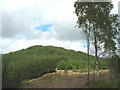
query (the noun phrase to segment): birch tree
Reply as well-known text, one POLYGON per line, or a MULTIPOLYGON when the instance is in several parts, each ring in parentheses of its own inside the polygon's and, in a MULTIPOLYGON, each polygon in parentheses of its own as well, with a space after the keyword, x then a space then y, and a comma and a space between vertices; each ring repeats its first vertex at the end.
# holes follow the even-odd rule
MULTIPOLYGON (((84 28, 82 29, 86 36, 87 39, 88 40, 86 41, 90 43, 87 43, 88 53, 88 79, 89 77, 89 46, 91 41, 94 46, 95 52, 95 68, 97 72, 96 76, 97 76, 98 80, 99 78, 99 70, 98 49, 99 51, 103 49, 105 50, 103 51, 108 51, 110 55, 113 55, 115 52, 116 48, 115 46, 116 44, 114 40, 116 39, 117 31, 116 27, 120 26, 119 25, 119 22, 118 24, 117 19, 118 15, 114 14, 110 14, 111 11, 113 7, 114 6, 110 3, 112 2, 80 2, 76 1, 74 5, 75 8, 75 12, 78 18, 77 24, 79 28, 84 28)), ((88 80, 89 82, 89 79, 88 80)))

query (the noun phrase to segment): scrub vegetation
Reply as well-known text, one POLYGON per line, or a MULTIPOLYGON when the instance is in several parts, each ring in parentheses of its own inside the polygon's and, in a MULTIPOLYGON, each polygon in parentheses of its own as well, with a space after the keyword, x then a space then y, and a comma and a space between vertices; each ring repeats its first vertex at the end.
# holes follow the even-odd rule
MULTIPOLYGON (((71 50, 67 50, 63 48, 59 47, 47 46, 41 46, 35 45, 37 46, 33 46, 26 49, 23 49, 19 51, 9 53, 2 56, 3 58, 3 72, 2 70, 3 76, 3 87, 18 87, 22 85, 23 81, 28 80, 34 78, 36 78, 50 72, 53 72, 57 69, 55 68, 62 70, 82 70, 87 71, 87 64, 88 64, 86 60, 87 60, 87 54, 79 51, 78 52, 71 50)), ((103 69, 108 68, 108 66, 109 64, 107 59, 100 58, 100 68, 103 69)), ((90 56, 90 61, 91 65, 90 69, 92 70, 94 67, 94 56, 90 56)))

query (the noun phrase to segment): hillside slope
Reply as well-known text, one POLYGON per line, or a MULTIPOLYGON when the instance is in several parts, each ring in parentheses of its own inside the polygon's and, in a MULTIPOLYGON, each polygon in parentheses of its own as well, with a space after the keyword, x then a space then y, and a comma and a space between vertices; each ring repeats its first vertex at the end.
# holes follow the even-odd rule
MULTIPOLYGON (((77 52, 73 50, 67 50, 63 48, 59 47, 48 46, 44 46, 36 45, 37 46, 28 47, 30 48, 19 50, 21 51, 11 52, 12 53, 2 55, 3 60, 2 65, 3 71, 2 69, 3 77, 3 87, 17 87, 21 85, 23 80, 28 80, 32 78, 35 78, 41 76, 46 73, 50 72, 55 71, 56 68, 63 69, 65 69, 69 62, 69 65, 73 65, 66 69, 69 69, 76 69, 87 70, 87 54, 79 51, 80 52, 77 52), (76 68, 73 68, 74 67, 76 68)), ((104 59, 100 59, 100 68, 107 68, 108 63, 105 63, 108 61, 104 59)), ((93 69, 94 67, 94 56, 90 56, 90 68, 93 69)))

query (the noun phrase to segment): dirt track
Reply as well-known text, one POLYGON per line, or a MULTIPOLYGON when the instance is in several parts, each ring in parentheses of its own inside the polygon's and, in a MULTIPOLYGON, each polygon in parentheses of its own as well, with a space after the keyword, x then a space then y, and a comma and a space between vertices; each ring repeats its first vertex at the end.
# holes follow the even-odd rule
MULTIPOLYGON (((70 75, 66 76, 68 75, 63 75, 52 73, 53 74, 46 75, 41 78, 30 80, 29 79, 29 84, 23 87, 26 88, 87 88, 87 84, 86 86, 87 81, 87 77, 85 73, 83 74, 76 74, 70 75)), ((107 74, 107 76, 105 75, 101 75, 101 79, 105 79, 109 78, 107 74)), ((90 74, 90 79, 93 79, 93 74, 90 74)), ((108 72, 106 71, 100 71, 103 72, 108 72)))

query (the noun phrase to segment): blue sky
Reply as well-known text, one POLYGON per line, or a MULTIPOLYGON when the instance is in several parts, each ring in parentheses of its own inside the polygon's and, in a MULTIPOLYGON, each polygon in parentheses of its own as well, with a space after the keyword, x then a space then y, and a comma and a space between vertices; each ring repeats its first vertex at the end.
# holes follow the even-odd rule
POLYGON ((87 46, 87 45, 86 41, 80 41, 80 43, 81 43, 83 48, 86 48, 87 46))
MULTIPOLYGON (((0 37, 0 53, 6 53, 12 51, 14 51, 29 47, 33 45, 43 45, 43 46, 47 45, 58 46, 70 49, 74 49, 73 50, 86 52, 86 45, 85 38, 84 34, 80 32, 80 29, 76 28, 75 29, 77 18, 77 17, 74 12, 74 2, 77 0, 3 0, 3 5, 2 5, 4 9, 2 15, 2 37, 0 37)), ((118 11, 118 1, 120 0, 112 0, 115 7, 112 13, 117 13, 118 11)))
POLYGON ((46 25, 42 25, 35 27, 35 30, 41 30, 43 32, 49 31, 50 29, 53 25, 52 24, 48 24, 46 25))

